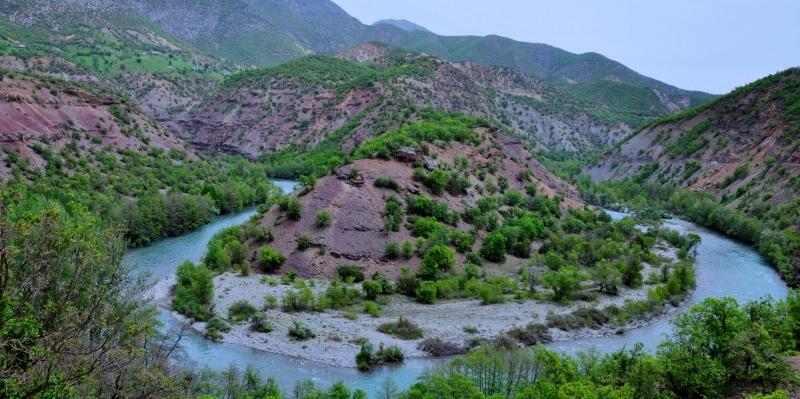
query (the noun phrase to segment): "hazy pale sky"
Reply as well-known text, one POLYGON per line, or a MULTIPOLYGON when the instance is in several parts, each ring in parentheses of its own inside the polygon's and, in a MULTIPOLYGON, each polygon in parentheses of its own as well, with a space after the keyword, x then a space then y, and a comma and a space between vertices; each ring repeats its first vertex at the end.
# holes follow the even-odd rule
POLYGON ((800 66, 800 0, 552 0, 548 1, 512 0, 332 0, 347 12, 367 24, 384 18, 407 19, 442 35, 481 35, 496 34, 522 41, 546 43, 576 53, 594 51, 621 62, 636 71, 682 88, 699 90, 720 94, 774 72, 793 66, 800 66))

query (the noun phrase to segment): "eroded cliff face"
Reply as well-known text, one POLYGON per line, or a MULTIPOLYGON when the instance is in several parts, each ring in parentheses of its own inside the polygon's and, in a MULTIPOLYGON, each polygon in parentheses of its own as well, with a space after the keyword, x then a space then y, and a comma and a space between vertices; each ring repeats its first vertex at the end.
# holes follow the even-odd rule
POLYGON ((717 100, 707 106, 657 122, 645 128, 602 157, 598 163, 585 171, 597 180, 620 179, 636 176, 644 180, 666 182, 712 193, 732 206, 745 210, 756 211, 795 201, 800 190, 800 154, 799 146, 800 130, 800 70, 793 68, 755 82, 717 100))
POLYGON ((110 92, 99 89, 85 87, 59 80, 4 71, 0 83, 0 146, 3 150, 4 162, 0 166, 3 176, 8 178, 16 158, 21 157, 37 167, 45 167, 47 163, 47 153, 60 151, 69 145, 84 153, 113 152, 123 150, 145 152, 154 149, 164 150, 177 149, 191 154, 192 150, 186 147, 185 143, 170 132, 149 119, 134 105, 110 92))
MULTIPOLYGON (((285 255, 287 259, 280 270, 281 274, 293 270, 304 278, 317 277, 333 278, 339 265, 350 264, 362 268, 368 276, 376 272, 396 278, 402 266, 419 267, 420 260, 417 255, 407 259, 387 259, 385 250, 388 243, 416 242, 416 238, 409 229, 409 223, 403 222, 397 232, 387 231, 384 222, 387 201, 391 196, 404 203, 410 196, 425 195, 447 206, 450 211, 460 213, 475 205, 481 197, 499 194, 488 190, 485 178, 480 180, 478 172, 495 163, 496 172, 486 174, 491 181, 507 180, 505 191, 514 190, 524 193, 532 186, 536 187, 536 194, 553 198, 560 196, 562 208, 584 206, 575 188, 553 175, 537 162, 518 140, 484 129, 480 133, 486 138, 482 144, 476 145, 455 142, 440 146, 429 144, 429 153, 436 153, 436 159, 418 153, 415 164, 455 171, 456 163, 469 179, 470 187, 464 195, 454 195, 446 191, 439 195, 434 194, 421 182, 414 179, 414 163, 398 155, 390 159, 362 159, 340 168, 317 181, 313 189, 298 198, 301 204, 302 214, 298 220, 291 220, 275 205, 257 223, 272 232, 274 240, 268 243, 249 242, 254 258, 260 246, 268 245, 285 255), (332 221, 328 227, 317 226, 315 216, 321 212, 330 213, 332 221), (380 178, 397 182, 398 190, 375 186, 375 181, 380 178), (298 249, 298 238, 306 235, 312 243, 308 249, 298 249)), ((494 266, 505 270, 516 270, 524 260, 509 256, 507 263, 494 266)), ((456 231, 469 232, 473 226, 461 220, 448 227, 456 231)), ((480 232, 473 248, 474 252, 479 249, 486 232, 480 232)), ((464 253, 458 255, 460 264, 466 262, 464 253)))

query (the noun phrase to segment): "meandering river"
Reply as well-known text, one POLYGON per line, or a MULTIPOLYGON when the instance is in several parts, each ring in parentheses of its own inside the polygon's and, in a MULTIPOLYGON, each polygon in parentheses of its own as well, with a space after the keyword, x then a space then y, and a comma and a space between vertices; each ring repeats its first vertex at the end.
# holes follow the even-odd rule
MULTIPOLYGON (((354 369, 333 367, 313 362, 255 350, 235 345, 212 342, 193 332, 188 332, 181 343, 187 358, 199 368, 206 367, 217 370, 225 370, 233 363, 243 370, 248 364, 264 376, 274 377, 284 389, 290 390, 296 382, 309 379, 324 387, 340 380, 346 382, 349 387, 364 389, 371 397, 384 380, 390 377, 401 389, 411 385, 425 368, 434 364, 437 360, 423 359, 408 359, 400 366, 382 368, 369 373, 361 373, 354 369)), ((732 296, 742 303, 767 296, 779 299, 787 295, 787 287, 771 267, 751 247, 691 223, 680 220, 667 220, 665 226, 684 232, 692 232, 701 236, 703 242, 698 246, 696 268, 697 288, 681 308, 710 297, 732 296)), ((255 213, 255 208, 250 208, 234 214, 219 217, 209 224, 196 231, 178 237, 166 239, 147 247, 129 250, 123 262, 133 265, 138 271, 149 272, 153 281, 171 276, 179 264, 187 260, 197 262, 204 256, 207 243, 214 234, 224 228, 243 223, 255 213)), ((646 326, 628 331, 624 335, 556 342, 548 346, 555 350, 572 353, 595 347, 601 352, 608 352, 640 342, 652 350, 671 330, 668 319, 662 319, 646 326)), ((166 329, 181 329, 181 325, 167 309, 160 309, 160 317, 166 329)), ((286 193, 297 187, 293 181, 275 180, 286 193)), ((621 213, 606 211, 614 218, 624 217, 621 213)))

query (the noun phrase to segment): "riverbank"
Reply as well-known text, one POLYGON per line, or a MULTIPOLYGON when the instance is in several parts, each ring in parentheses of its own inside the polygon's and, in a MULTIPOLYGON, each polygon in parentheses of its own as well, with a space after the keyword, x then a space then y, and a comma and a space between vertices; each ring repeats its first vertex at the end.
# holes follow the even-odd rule
MULTIPOLYGON (((249 322, 232 324, 230 331, 222 335, 223 342, 267 352, 284 355, 338 367, 355 367, 355 355, 359 351, 361 342, 367 340, 377 346, 381 344, 399 346, 407 358, 423 358, 432 357, 430 353, 420 350, 418 346, 423 339, 435 338, 464 347, 501 336, 516 327, 524 327, 530 323, 547 324, 548 315, 566 315, 582 307, 601 309, 611 305, 622 307, 626 301, 647 300, 647 291, 656 285, 645 284, 637 289, 622 288, 617 296, 600 294, 593 301, 577 301, 561 304, 545 300, 508 300, 501 304, 482 305, 479 300, 454 300, 440 301, 433 305, 419 304, 411 298, 400 295, 386 297, 378 317, 363 313, 361 304, 336 310, 288 313, 280 309, 281 298, 294 289, 292 285, 270 283, 263 275, 243 276, 229 272, 214 277, 214 308, 218 315, 226 316, 231 305, 243 300, 263 310, 264 317, 275 327, 268 333, 255 332, 249 322), (421 339, 404 340, 377 331, 378 325, 395 321, 402 316, 417 324, 424 331, 421 339), (288 330, 297 321, 308 327, 317 337, 299 342, 289 337, 288 330), (268 309, 267 296, 277 298, 278 308, 268 309)), ((625 325, 607 325, 596 329, 584 328, 567 331, 556 328, 548 328, 554 342, 618 335, 623 331, 640 327, 668 315, 670 311, 649 320, 637 320, 625 325)), ((168 309, 175 280, 174 275, 160 281, 149 290, 149 295, 158 305, 168 309)), ((328 288, 329 282, 308 280, 305 284, 318 296, 328 288)), ((195 323, 172 311, 172 316, 201 333, 205 330, 205 323, 195 323)), ((659 251, 659 255, 674 262, 677 258, 673 250, 663 248, 659 251)), ((644 276, 659 272, 659 268, 645 265, 644 276)), ((359 283, 351 286, 360 290, 359 283)))

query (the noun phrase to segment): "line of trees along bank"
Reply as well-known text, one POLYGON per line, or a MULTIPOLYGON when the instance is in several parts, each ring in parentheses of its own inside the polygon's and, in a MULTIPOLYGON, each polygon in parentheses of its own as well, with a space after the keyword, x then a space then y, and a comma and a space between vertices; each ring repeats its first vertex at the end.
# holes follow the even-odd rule
POLYGON ((218 159, 190 157, 182 151, 173 149, 167 152, 153 148, 144 153, 125 149, 83 150, 75 141, 74 145, 69 144, 57 152, 42 147, 48 163, 44 169, 31 166, 25 159, 12 153, 6 157, 11 163, 12 177, 7 184, 11 189, 55 200, 69 207, 82 207, 124 226, 125 236, 131 246, 143 246, 162 238, 179 235, 198 228, 219 214, 225 214, 253 205, 260 204, 279 190, 270 183, 266 165, 235 157, 225 157, 218 159))
MULTIPOLYGON (((716 200, 711 194, 698 192, 666 184, 629 180, 614 182, 592 183, 586 176, 578 179, 578 186, 583 196, 588 202, 605 207, 623 204, 629 208, 642 214, 661 215, 660 210, 664 210, 747 243, 754 245, 768 262, 775 267, 788 284, 795 287, 800 285, 800 237, 797 226, 783 221, 779 213, 767 213, 758 217, 750 216, 741 211, 727 207, 716 200)), ((784 217, 792 217, 789 213, 784 217)))

